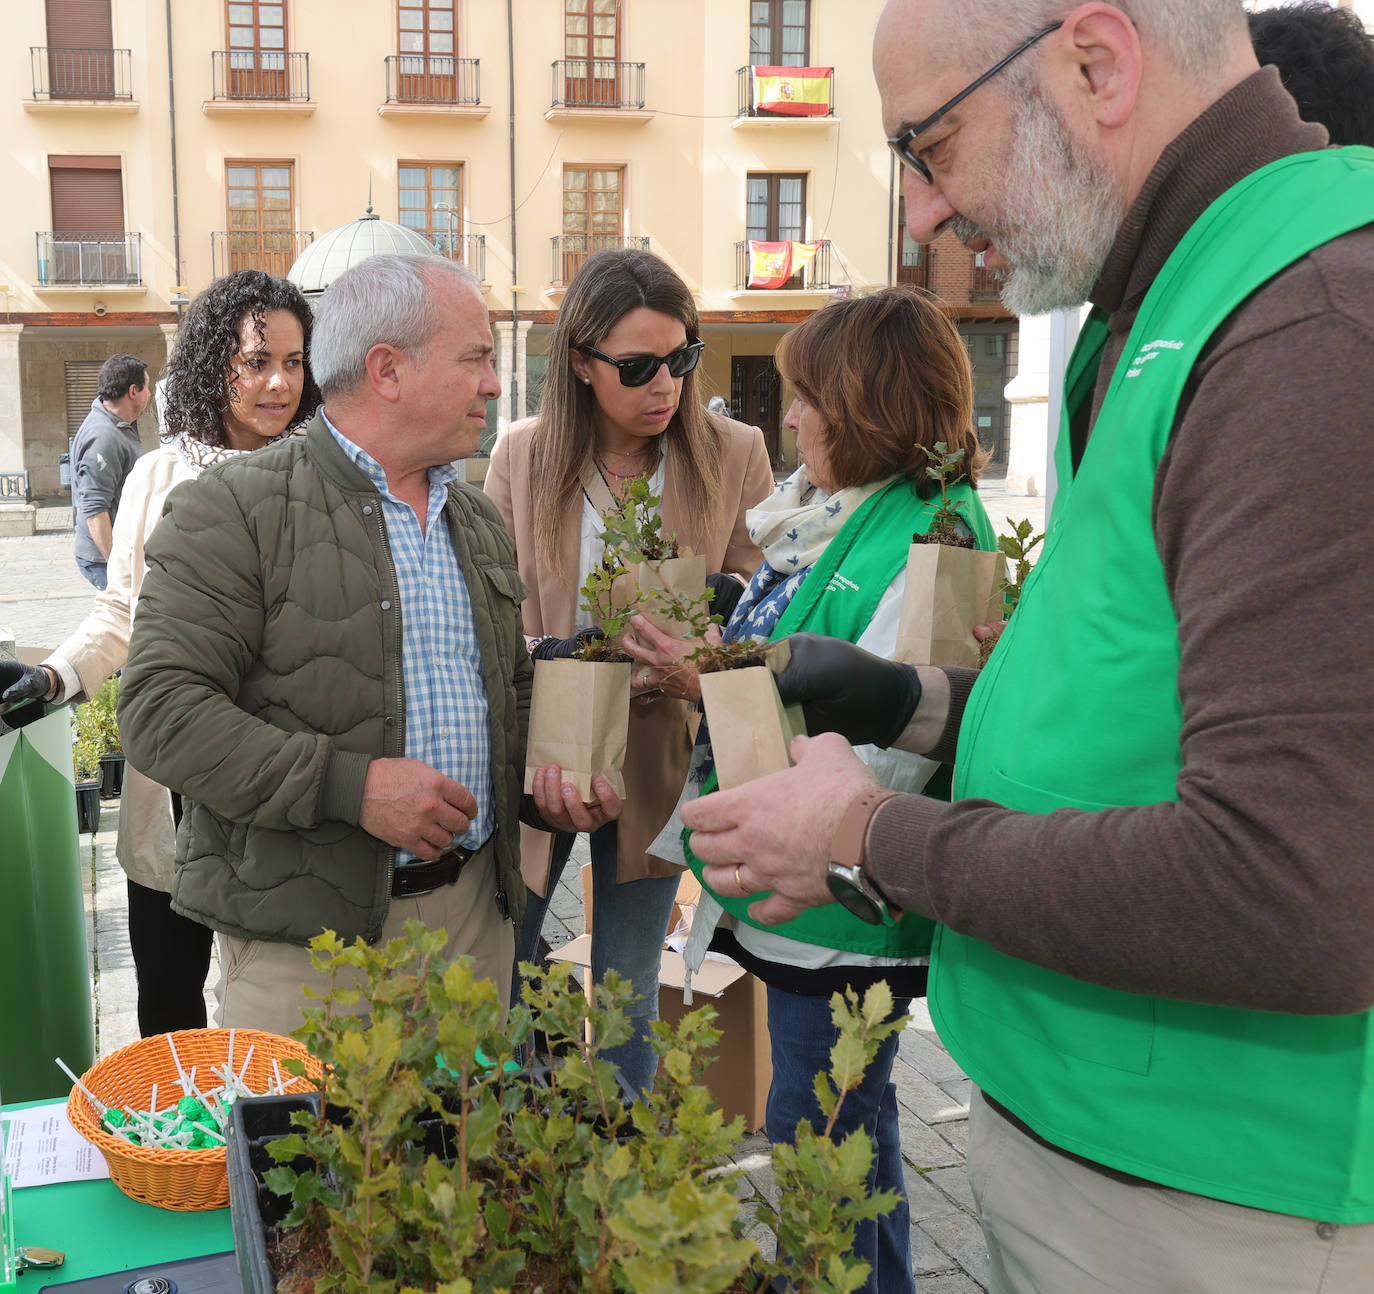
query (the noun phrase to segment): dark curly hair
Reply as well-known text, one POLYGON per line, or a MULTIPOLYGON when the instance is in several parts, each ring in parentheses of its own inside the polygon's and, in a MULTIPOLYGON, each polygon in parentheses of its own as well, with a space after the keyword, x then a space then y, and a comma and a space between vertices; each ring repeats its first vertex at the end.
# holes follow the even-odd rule
POLYGON ((1332 145, 1374 145, 1374 42, 1354 12, 1317 3, 1296 3, 1248 15, 1252 40, 1259 63, 1277 65, 1284 86, 1296 101, 1302 119, 1326 126, 1332 145))
POLYGON ((264 336, 263 317, 276 309, 290 311, 300 322, 304 338, 305 378, 294 424, 312 415, 322 401, 309 362, 313 318, 308 303, 296 285, 258 270, 240 270, 218 279, 198 295, 189 308, 177 334, 176 343, 165 370, 167 382, 162 438, 171 439, 183 433, 208 445, 220 448, 228 443, 223 417, 236 376, 231 364, 240 347, 239 327, 246 316, 251 315, 260 338, 264 336))

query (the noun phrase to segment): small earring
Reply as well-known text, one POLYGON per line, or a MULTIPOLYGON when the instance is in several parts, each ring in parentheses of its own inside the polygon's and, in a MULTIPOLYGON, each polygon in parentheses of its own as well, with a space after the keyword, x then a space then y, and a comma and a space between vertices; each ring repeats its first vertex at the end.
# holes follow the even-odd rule
POLYGON ((587 377, 583 377, 584 384, 590 384, 590 379, 587 377))

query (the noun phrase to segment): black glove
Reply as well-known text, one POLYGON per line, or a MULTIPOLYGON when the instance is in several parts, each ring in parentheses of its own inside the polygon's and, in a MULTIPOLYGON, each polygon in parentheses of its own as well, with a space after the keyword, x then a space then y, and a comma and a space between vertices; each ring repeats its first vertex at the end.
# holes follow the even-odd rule
POLYGON ((891 746, 905 730, 921 697, 922 689, 916 667, 883 659, 843 640, 810 633, 796 633, 785 639, 790 649, 790 663, 775 679, 784 704, 802 703, 808 733, 837 732, 855 745, 891 746))
POLYGON ((535 660, 571 659, 588 641, 605 638, 604 631, 598 628, 583 629, 571 638, 561 639, 554 637, 544 637, 535 642, 530 652, 531 658, 535 660))
POLYGON ((52 679, 44 668, 25 664, 11 660, 0 660, 0 702, 9 703, 46 697, 53 687, 52 679))
POLYGON ((722 624, 729 622, 732 612, 746 589, 734 576, 722 573, 714 573, 706 576, 706 584, 712 594, 708 610, 711 616, 720 616, 722 624))

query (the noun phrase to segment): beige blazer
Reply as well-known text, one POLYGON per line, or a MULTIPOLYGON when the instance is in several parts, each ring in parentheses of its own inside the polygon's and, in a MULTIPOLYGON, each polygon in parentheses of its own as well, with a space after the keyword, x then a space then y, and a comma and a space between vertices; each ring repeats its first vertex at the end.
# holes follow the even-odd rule
MULTIPOLYGON (((626 785, 625 807, 618 829, 618 881, 675 874, 677 866, 646 854, 645 849, 673 812, 687 774, 692 738, 688 726, 689 706, 683 701, 657 696, 632 700, 624 773, 626 785)), ((564 574, 546 568, 536 551, 529 483, 533 420, 515 424, 496 441, 484 488, 502 514, 515 543, 519 572, 530 593, 522 607, 526 634, 571 637, 578 598, 581 508, 570 509, 563 521, 559 546, 564 574)), ((697 528, 709 572, 726 571, 749 579, 763 558, 746 532, 745 511, 772 492, 774 482, 761 430, 711 414, 722 440, 722 485, 705 528, 697 528)), ((547 885, 552 843, 550 834, 522 826, 522 872, 529 888, 543 897, 547 885)), ((665 463, 662 515, 665 532, 683 531, 683 502, 677 486, 671 449, 665 463)))

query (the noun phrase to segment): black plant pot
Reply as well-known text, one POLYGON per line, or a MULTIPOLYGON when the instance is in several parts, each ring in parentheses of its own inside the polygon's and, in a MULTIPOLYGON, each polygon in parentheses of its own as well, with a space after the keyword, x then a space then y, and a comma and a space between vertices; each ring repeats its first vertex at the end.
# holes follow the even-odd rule
POLYGON ((97 778, 84 781, 78 781, 75 785, 79 833, 95 834, 98 829, 100 815, 101 783, 97 778))
POLYGON ((100 756, 101 774, 102 779, 101 792, 101 799, 118 798, 122 792, 125 768, 125 756, 121 753, 108 753, 100 756))

